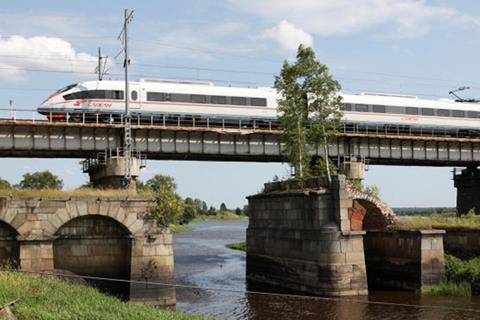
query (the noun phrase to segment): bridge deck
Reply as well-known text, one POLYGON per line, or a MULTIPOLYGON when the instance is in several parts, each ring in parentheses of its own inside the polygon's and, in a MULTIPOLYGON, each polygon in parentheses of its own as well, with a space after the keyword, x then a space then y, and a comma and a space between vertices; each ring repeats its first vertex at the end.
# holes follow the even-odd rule
MULTIPOLYGON (((236 128, 216 126, 200 127, 191 123, 186 125, 171 124, 159 125, 142 124, 133 126, 134 146, 136 150, 146 154, 148 159, 200 160, 221 161, 284 162, 283 147, 280 141, 281 131, 269 128, 256 129, 240 127, 236 128)), ((371 164, 400 165, 457 166, 474 165, 480 163, 480 137, 467 135, 457 132, 435 132, 423 131, 421 135, 410 130, 384 130, 355 127, 349 128, 345 127, 339 135, 329 143, 329 155, 335 158, 354 156, 367 158, 371 164)), ((116 124, 51 122, 44 120, 10 120, 2 119, 0 123, 0 157, 65 158, 81 158, 96 157, 98 152, 122 147, 122 125, 116 124)), ((323 148, 319 147, 312 151, 316 155, 323 155, 323 148)))

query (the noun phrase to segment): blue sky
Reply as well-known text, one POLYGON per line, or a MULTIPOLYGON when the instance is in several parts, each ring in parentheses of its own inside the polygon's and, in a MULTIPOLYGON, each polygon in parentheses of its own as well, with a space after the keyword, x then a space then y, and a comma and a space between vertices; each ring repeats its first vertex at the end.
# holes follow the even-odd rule
MULTIPOLYGON (((276 0, 178 1, 17 1, 3 2, 0 12, 0 107, 7 107, 10 99, 18 108, 33 109, 53 91, 68 84, 95 78, 96 51, 99 45, 109 58, 110 79, 121 79, 121 57, 114 59, 122 46, 116 38, 121 28, 124 7, 135 10, 130 30, 133 79, 142 77, 213 80, 218 85, 246 86, 271 85, 284 59, 291 59, 299 43, 313 46, 320 61, 327 64, 346 92, 374 91, 406 93, 434 99, 447 98, 449 90, 465 85, 472 87, 465 96, 480 97, 478 53, 480 48, 480 2, 469 1, 315 0, 280 1, 276 0)), ((260 190, 262 183, 276 175, 288 175, 288 165, 277 164, 150 161, 140 178, 147 179, 157 173, 175 176, 181 196, 199 197, 216 206, 223 202, 232 207, 244 205, 246 196, 260 190)), ((383 198, 393 206, 454 206, 456 193, 451 178, 451 168, 428 168, 371 166, 365 182, 380 186, 383 198)), ((63 179, 67 188, 74 188, 86 181, 77 160, 47 159, 0 159, 0 176, 14 183, 26 172, 49 169, 63 179)))

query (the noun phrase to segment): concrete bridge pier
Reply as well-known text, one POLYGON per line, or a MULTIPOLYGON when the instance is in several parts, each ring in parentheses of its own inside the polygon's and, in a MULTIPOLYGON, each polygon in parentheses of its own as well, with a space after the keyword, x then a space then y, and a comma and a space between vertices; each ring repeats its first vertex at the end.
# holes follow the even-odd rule
MULTIPOLYGON (((109 149, 104 152, 98 153, 96 159, 88 159, 83 162, 83 172, 89 174, 90 180, 94 187, 99 188, 103 188, 120 189, 124 187, 124 179, 126 171, 126 159, 121 148, 118 148, 114 150, 109 149)), ((131 167, 131 181, 129 185, 129 189, 136 190, 136 180, 140 174, 140 169, 145 167, 146 159, 145 157, 138 153, 134 153, 131 158, 130 169, 131 167)))
POLYGON ((348 180, 363 180, 365 177, 366 165, 364 161, 360 161, 355 158, 356 157, 352 157, 347 160, 342 161, 339 165, 339 173, 345 175, 348 180))
POLYGON ((457 215, 465 215, 472 209, 478 214, 480 214, 480 170, 475 166, 471 166, 462 170, 458 175, 455 169, 453 175, 454 181, 454 185, 457 190, 457 215))

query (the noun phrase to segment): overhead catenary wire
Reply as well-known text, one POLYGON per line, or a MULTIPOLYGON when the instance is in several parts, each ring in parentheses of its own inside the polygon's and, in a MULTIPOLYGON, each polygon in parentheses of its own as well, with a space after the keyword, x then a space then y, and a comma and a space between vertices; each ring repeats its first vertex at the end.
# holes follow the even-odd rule
POLYGON ((322 301, 351 303, 399 307, 425 309, 432 309, 448 311, 459 311, 476 313, 480 313, 480 309, 466 308, 435 305, 423 305, 402 303, 383 301, 376 301, 355 299, 351 298, 337 297, 311 296, 298 294, 278 293, 248 290, 242 290, 227 288, 199 286, 162 282, 133 280, 123 279, 81 275, 50 272, 30 271, 17 269, 12 271, 21 273, 60 277, 83 279, 104 281, 130 283, 135 284, 140 284, 152 286, 158 286, 199 290, 224 292, 255 295, 271 297, 279 297, 299 299, 304 299, 322 301))

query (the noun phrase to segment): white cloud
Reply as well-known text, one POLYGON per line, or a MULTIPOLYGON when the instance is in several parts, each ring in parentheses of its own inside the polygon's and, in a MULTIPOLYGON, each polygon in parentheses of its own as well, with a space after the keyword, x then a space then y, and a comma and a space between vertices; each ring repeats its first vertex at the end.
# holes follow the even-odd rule
POLYGON ((68 169, 64 169, 64 173, 65 175, 72 176, 76 174, 73 170, 66 168, 68 169))
POLYGON ((313 40, 312 36, 301 29, 292 24, 285 20, 282 20, 278 25, 272 28, 265 30, 262 34, 264 37, 272 39, 276 41, 280 45, 281 49, 285 51, 290 53, 295 52, 300 44, 307 46, 313 47, 313 40))
POLYGON ((20 36, 12 36, 7 38, 0 38, 0 78, 9 79, 20 79, 26 73, 25 69, 77 72, 93 72, 96 65, 97 58, 89 54, 76 52, 70 43, 60 38, 36 36, 36 37, 27 38, 20 36))
POLYGON ((289 1, 267 0, 260 1, 254 0, 228 0, 234 8, 274 21, 286 19, 307 32, 322 36, 349 34, 381 26, 393 29, 394 35, 402 37, 417 37, 429 32, 433 28, 440 28, 455 25, 465 27, 480 25, 480 18, 461 13, 457 9, 445 6, 432 6, 421 0, 334 0, 303 0, 289 1))

